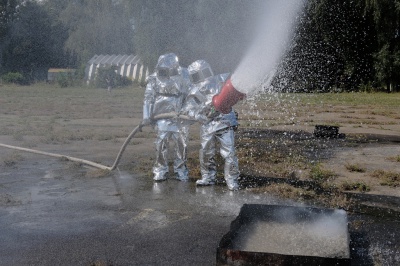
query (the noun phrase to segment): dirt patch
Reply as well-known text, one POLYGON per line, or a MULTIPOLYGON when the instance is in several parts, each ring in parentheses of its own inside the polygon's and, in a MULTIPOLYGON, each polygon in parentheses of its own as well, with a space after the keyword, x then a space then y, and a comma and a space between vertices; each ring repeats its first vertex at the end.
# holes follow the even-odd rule
POLYGON ((12 195, 8 194, 0 194, 0 206, 11 206, 20 204, 22 203, 18 200, 14 199, 14 197, 12 195))
MULTIPOLYGON (((311 170, 320 175, 327 171, 334 173, 334 178, 327 178, 324 186, 335 187, 340 190, 374 195, 399 196, 397 181, 389 185, 377 177, 376 173, 393 173, 395 178, 400 171, 399 166, 400 107, 398 106, 399 94, 378 94, 374 95, 362 94, 283 94, 276 94, 240 102, 235 108, 239 115, 239 129, 236 133, 236 144, 242 175, 247 176, 284 179, 298 181, 314 181, 310 177, 311 170), (336 125, 344 138, 318 138, 314 136, 315 125, 336 125)), ((111 97, 105 90, 82 88, 63 90, 46 86, 32 87, 3 88, 2 112, 0 116, 0 143, 29 148, 76 157, 111 166, 125 139, 131 131, 141 120, 143 88, 116 89, 111 97)), ((151 176, 151 169, 154 158, 154 145, 155 133, 152 127, 146 127, 132 139, 125 152, 118 168, 151 176)), ((199 138, 199 128, 196 124, 191 127, 189 148, 190 179, 200 179, 198 153, 200 147, 199 138)), ((6 168, 19 168, 18 162, 23 159, 23 153, 0 148, 0 164, 6 168)), ((100 171, 88 173, 93 178, 100 178, 108 174, 100 171)), ((220 165, 218 175, 222 179, 222 159, 217 158, 220 165)))
POLYGON ((399 197, 398 178, 400 171, 399 155, 400 151, 400 110, 395 101, 399 99, 399 94, 388 95, 342 94, 326 94, 322 95, 304 94, 302 95, 271 95, 254 102, 241 102, 238 106, 241 126, 238 132, 238 153, 241 159, 242 173, 254 176, 263 176, 290 179, 285 183, 292 183, 298 180, 310 180, 314 176, 309 174, 316 169, 332 177, 328 177, 324 185, 331 190, 333 186, 343 192, 399 197), (314 135, 317 125, 333 126, 339 128, 340 138, 319 138, 314 135), (378 176, 389 176, 389 182, 378 176))
MULTIPOLYGON (((395 216, 399 204, 398 187, 385 186, 374 173, 398 173, 399 161, 398 137, 400 133, 398 95, 393 94, 396 104, 384 95, 359 95, 360 99, 369 103, 348 104, 345 98, 333 101, 326 95, 295 95, 253 102, 245 101, 236 106, 241 121, 236 138, 243 189, 234 193, 227 191, 223 179, 223 162, 219 156, 218 185, 199 189, 193 182, 200 177, 198 153, 199 147, 199 125, 191 126, 189 149, 190 182, 167 181, 160 183, 153 183, 151 170, 154 159, 154 129, 147 126, 131 140, 123 155, 117 170, 111 172, 87 167, 79 163, 0 147, 0 199, 3 244, 0 249, 1 260, 8 265, 43 265, 78 264, 131 265, 134 257, 137 264, 159 264, 168 261, 174 264, 199 264, 210 265, 215 263, 215 246, 243 203, 264 204, 295 204, 320 205, 349 209, 352 257, 355 265, 397 265, 399 256, 399 216, 395 216), (315 138, 313 131, 316 124, 337 125, 346 138, 315 138), (346 189, 340 187, 343 182, 364 184, 370 190, 346 189)), ((46 86, 2 88, 0 123, 0 143, 80 158, 108 166, 112 165, 126 137, 141 120, 143 92, 141 88, 116 89, 111 96, 104 90, 81 88, 60 89, 46 86)))
POLYGON ((295 131, 255 130, 241 130, 237 133, 238 137, 238 153, 244 162, 242 166, 242 172, 249 175, 268 176, 305 180, 313 178, 311 171, 317 165, 332 173, 333 178, 328 178, 330 183, 340 186, 344 183, 364 184, 369 187, 363 191, 373 194, 377 192, 395 196, 399 196, 397 187, 399 186, 397 176, 400 171, 400 165, 398 158, 400 151, 400 146, 396 143, 400 141, 391 136, 387 138, 383 136, 358 135, 350 134, 342 138, 318 138, 312 133, 301 131, 295 131), (385 173, 391 180, 385 182, 385 173))

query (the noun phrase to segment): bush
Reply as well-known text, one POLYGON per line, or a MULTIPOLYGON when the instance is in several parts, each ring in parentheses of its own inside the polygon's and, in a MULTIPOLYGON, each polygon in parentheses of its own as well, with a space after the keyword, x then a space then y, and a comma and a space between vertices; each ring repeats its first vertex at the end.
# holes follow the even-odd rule
POLYGON ((55 80, 61 88, 64 88, 78 85, 82 80, 80 71, 78 70, 79 71, 67 72, 63 73, 59 73, 55 78, 55 80))
POLYGON ((356 190, 362 192, 366 192, 370 191, 370 187, 366 184, 363 182, 343 182, 340 187, 344 190, 348 191, 352 191, 356 190))
POLYGON ((9 73, 2 75, 1 78, 5 83, 11 83, 20 84, 20 85, 24 84, 24 78, 22 74, 18 72, 9 72, 9 73))
POLYGON ((325 169, 319 164, 317 164, 312 167, 309 174, 309 178, 319 183, 322 183, 330 179, 337 177, 337 174, 330 170, 325 169))
POLYGON ((110 86, 111 88, 127 86, 132 84, 132 82, 129 78, 121 76, 115 72, 115 67, 111 67, 107 68, 99 68, 96 75, 95 80, 95 87, 98 88, 107 88, 110 86))
POLYGON ((65 88, 71 85, 72 85, 72 81, 71 81, 72 79, 68 77, 68 75, 63 73, 59 75, 56 80, 57 80, 57 82, 61 88, 65 88))

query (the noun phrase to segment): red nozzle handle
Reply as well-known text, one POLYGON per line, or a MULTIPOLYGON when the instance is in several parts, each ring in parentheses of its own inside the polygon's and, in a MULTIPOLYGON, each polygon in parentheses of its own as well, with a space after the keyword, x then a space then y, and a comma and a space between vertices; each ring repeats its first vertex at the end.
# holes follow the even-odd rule
POLYGON ((213 97, 212 101, 215 109, 220 112, 226 114, 230 112, 232 108, 232 106, 236 104, 239 101, 245 98, 246 96, 247 95, 238 91, 234 88, 230 79, 228 79, 225 83, 221 90, 221 92, 213 97))

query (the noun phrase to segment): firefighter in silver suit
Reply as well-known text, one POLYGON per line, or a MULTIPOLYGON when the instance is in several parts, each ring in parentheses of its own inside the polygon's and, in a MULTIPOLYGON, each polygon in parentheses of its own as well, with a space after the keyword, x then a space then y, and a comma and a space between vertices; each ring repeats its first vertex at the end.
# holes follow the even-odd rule
POLYGON ((156 156, 153 168, 154 178, 155 181, 162 181, 167 179, 169 170, 168 161, 169 144, 172 140, 174 143, 174 168, 175 178, 182 181, 188 181, 188 170, 186 165, 187 157, 187 142, 189 130, 188 124, 182 123, 177 116, 181 109, 185 97, 186 97, 190 81, 187 69, 180 66, 178 58, 174 53, 160 55, 154 73, 145 78, 147 83, 144 97, 143 114, 143 125, 154 124, 157 133, 157 137, 155 142, 156 148, 156 156), (176 117, 154 120, 154 117, 162 114, 176 114, 176 117))
POLYGON ((238 125, 236 116, 233 110, 227 114, 223 114, 213 110, 212 101, 213 96, 219 93, 222 86, 229 75, 227 74, 214 75, 210 66, 205 60, 197 60, 191 64, 188 68, 190 79, 192 83, 182 109, 182 113, 201 123, 200 136, 201 141, 200 158, 201 179, 197 180, 196 185, 201 186, 214 185, 216 177, 216 166, 215 159, 217 144, 219 142, 219 152, 225 161, 224 170, 224 177, 227 185, 230 190, 235 190, 239 189, 238 181, 239 175, 238 161, 235 150, 234 141, 234 130, 238 125))

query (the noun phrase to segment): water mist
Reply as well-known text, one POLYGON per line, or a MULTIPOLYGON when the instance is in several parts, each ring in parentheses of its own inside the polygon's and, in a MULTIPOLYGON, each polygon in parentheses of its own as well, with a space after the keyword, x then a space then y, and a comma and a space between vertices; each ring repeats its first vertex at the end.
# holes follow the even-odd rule
POLYGON ((237 68, 233 73, 230 79, 226 82, 219 95, 216 95, 213 100, 214 107, 219 111, 223 113, 228 113, 234 104, 246 97, 246 95, 257 93, 262 83, 271 82, 273 76, 276 68, 284 54, 290 42, 296 18, 300 11, 303 5, 303 0, 292 0, 278 1, 268 0, 263 5, 263 15, 259 20, 255 38, 249 47, 248 51, 237 68))

